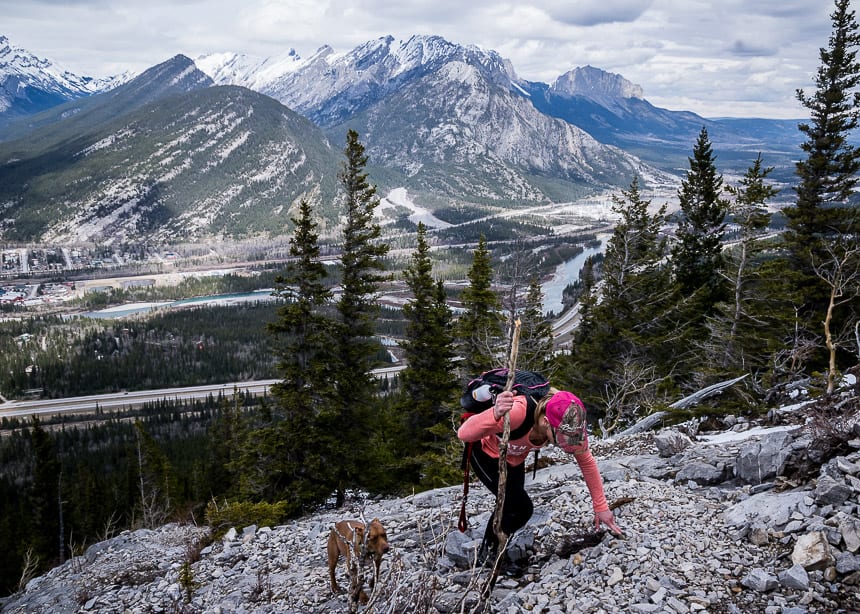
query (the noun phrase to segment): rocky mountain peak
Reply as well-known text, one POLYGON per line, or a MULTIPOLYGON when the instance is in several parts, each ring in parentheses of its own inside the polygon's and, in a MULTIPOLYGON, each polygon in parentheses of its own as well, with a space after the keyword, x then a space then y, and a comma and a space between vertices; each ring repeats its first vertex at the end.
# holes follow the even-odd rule
POLYGON ((43 59, 16 45, 7 36, 0 36, 0 98, 23 97, 27 95, 24 89, 35 88, 54 93, 62 93, 72 97, 89 95, 99 90, 97 81, 89 77, 75 75, 58 64, 48 59, 43 59))
POLYGON ((568 97, 580 96, 588 98, 600 103, 619 99, 630 98, 644 99, 644 94, 641 86, 634 84, 618 74, 607 72, 591 66, 576 68, 558 77, 549 90, 556 95, 568 97))

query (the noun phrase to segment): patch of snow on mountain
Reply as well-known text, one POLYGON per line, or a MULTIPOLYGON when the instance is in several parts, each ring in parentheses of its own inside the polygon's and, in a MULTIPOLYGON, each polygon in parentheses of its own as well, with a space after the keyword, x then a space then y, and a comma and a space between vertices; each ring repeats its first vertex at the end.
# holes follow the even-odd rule
POLYGON ((228 158, 232 153, 246 142, 251 135, 251 131, 243 131, 243 132, 224 144, 224 145, 217 154, 222 162, 228 158))
POLYGON ((416 224, 422 222, 429 228, 449 228, 451 224, 437 218, 428 210, 415 203, 410 198, 405 188, 396 188, 390 191, 388 195, 381 199, 377 212, 381 213, 388 209, 402 207, 413 212, 408 218, 412 222, 416 224))
POLYGON ((134 131, 127 128, 119 132, 110 135, 100 140, 81 151, 79 155, 86 156, 98 150, 112 147, 115 143, 133 135, 134 131))
POLYGON ((732 442, 744 441, 752 437, 773 433, 791 430, 795 430, 800 427, 788 425, 787 426, 767 427, 755 427, 742 431, 726 431, 714 434, 702 435, 698 435, 697 439, 709 444, 724 444, 732 442))
POLYGON ((281 147, 271 147, 260 159, 260 166, 256 172, 248 177, 248 181, 254 183, 273 183, 273 188, 279 185, 284 185, 287 181, 289 176, 296 176, 298 171, 307 163, 307 155, 292 143, 286 143, 281 147))
POLYGON ((191 64, 178 74, 170 81, 170 85, 175 85, 183 81, 186 77, 190 75, 196 70, 196 66, 193 64, 191 64))

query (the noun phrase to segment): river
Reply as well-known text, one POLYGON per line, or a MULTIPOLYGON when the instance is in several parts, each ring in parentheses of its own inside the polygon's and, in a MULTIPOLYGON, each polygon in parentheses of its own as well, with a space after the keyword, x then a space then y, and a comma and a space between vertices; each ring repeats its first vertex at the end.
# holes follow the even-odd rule
MULTIPOLYGON (((173 301, 145 302, 126 304, 81 314, 86 317, 101 319, 114 319, 154 311, 160 309, 181 307, 189 305, 235 304, 243 302, 275 300, 272 289, 263 289, 250 292, 198 297, 173 301)), ((579 273, 588 257, 603 252, 608 236, 597 237, 601 242, 599 247, 587 248, 577 256, 559 265, 554 272, 550 280, 542 284, 544 313, 552 311, 559 315, 563 309, 562 294, 565 287, 578 279, 579 273)))
POLYGON ((559 265, 554 272, 551 280, 541 285, 544 296, 543 307, 545 313, 552 311, 557 315, 563 310, 562 295, 564 288, 568 285, 578 280, 580 272, 587 258, 600 253, 605 249, 607 239, 604 235, 598 238, 601 242, 599 247, 587 248, 579 255, 559 265))

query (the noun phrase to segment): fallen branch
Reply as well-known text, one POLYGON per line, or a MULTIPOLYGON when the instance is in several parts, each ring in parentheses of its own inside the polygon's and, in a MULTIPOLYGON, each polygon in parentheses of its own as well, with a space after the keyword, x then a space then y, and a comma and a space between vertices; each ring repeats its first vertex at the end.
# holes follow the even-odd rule
POLYGON ((745 374, 736 378, 717 383, 700 390, 671 404, 669 408, 678 409, 684 409, 698 404, 705 399, 720 393, 725 389, 746 378, 750 374, 745 374))
MULTIPOLYGON (((705 399, 721 393, 725 389, 746 378, 750 374, 745 374, 736 378, 717 383, 700 390, 671 404, 669 407, 673 409, 685 409, 698 404, 705 399)), ((629 435, 641 433, 651 429, 669 415, 669 411, 659 411, 647 416, 626 429, 608 438, 609 439, 614 439, 629 435)))

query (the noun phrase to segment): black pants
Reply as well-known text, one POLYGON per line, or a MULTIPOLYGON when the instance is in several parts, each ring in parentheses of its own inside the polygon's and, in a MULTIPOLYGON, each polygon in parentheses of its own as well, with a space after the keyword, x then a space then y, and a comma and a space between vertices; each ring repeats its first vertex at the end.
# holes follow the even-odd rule
MULTIPOLYGON (((534 508, 533 504, 525 489, 525 463, 515 466, 508 465, 506 482, 504 506, 502 512, 501 528, 504 533, 509 536, 526 524, 533 514, 534 508)), ((472 470, 481 482, 494 494, 498 494, 499 476, 499 460, 488 455, 482 450, 480 443, 476 442, 472 446, 471 462, 472 470)), ((489 548, 493 548, 498 545, 498 540, 493 530, 494 518, 494 513, 488 521, 484 536, 484 544, 489 548)))

